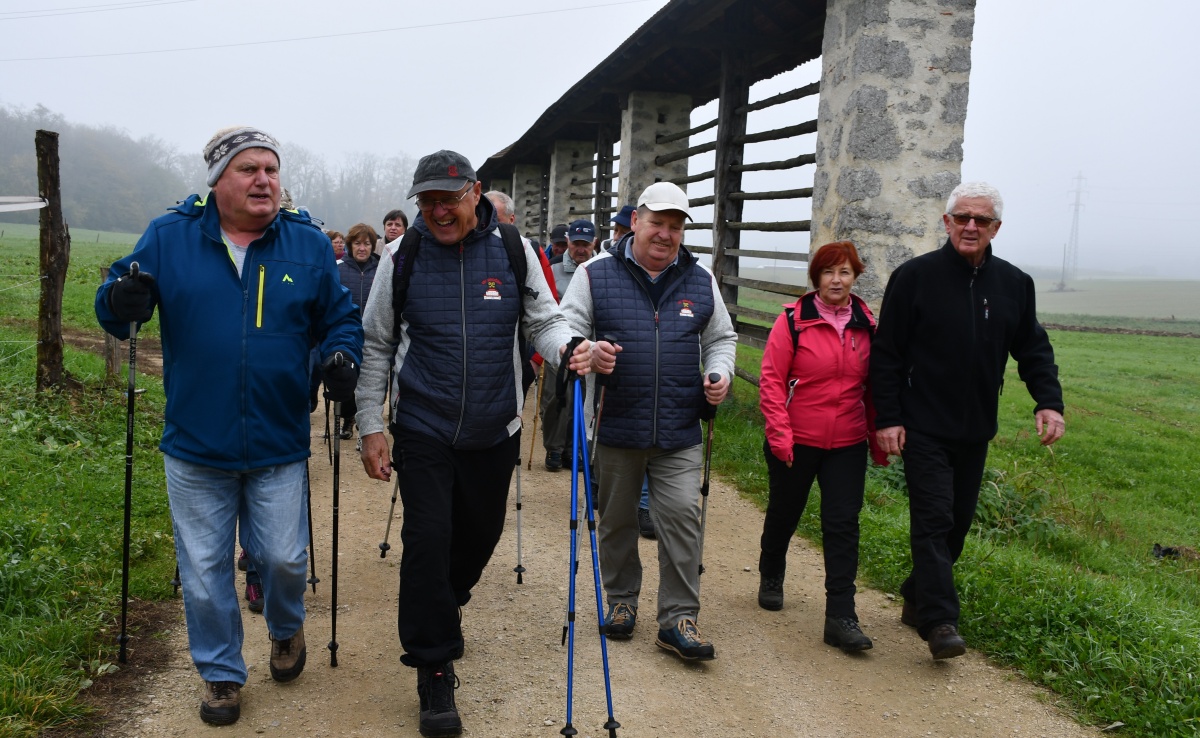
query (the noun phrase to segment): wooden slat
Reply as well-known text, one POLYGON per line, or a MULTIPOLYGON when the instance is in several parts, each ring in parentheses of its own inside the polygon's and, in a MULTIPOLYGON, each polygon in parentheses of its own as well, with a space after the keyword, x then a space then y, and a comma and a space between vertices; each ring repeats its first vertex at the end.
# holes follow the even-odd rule
POLYGON ((770 97, 760 101, 739 107, 735 112, 743 114, 814 95, 819 93, 820 81, 802 87, 770 97))
POLYGON ((712 195, 702 197, 689 199, 689 205, 692 207, 700 207, 714 204, 715 196, 712 195))
POLYGON ((684 223, 684 230, 707 230, 711 229, 713 224, 710 221, 705 223, 684 223))
POLYGON ((717 126, 718 121, 715 119, 709 122, 687 130, 661 136, 656 138, 656 144, 661 145, 683 139, 688 138, 692 135, 705 131, 717 126))
POLYGON ((729 198, 735 200, 772 200, 798 198, 807 198, 812 197, 813 191, 811 187, 786 190, 772 191, 751 193, 741 192, 730 193, 729 198))
POLYGON ((815 163, 815 154, 803 154, 790 159, 750 164, 744 164, 734 165, 731 169, 738 172, 757 171, 791 169, 796 167, 815 163))
POLYGON ((658 156, 654 160, 656 166, 662 166, 668 163, 682 159, 685 159, 697 154, 713 151, 716 149, 716 141, 694 146, 675 152, 658 156))
POLYGON ((784 251, 772 251, 737 249, 730 249, 725 252, 731 256, 777 260, 793 261, 804 262, 808 262, 808 254, 804 253, 784 251))
POLYGON ((683 185, 703 181, 714 178, 715 174, 715 170, 709 170, 709 171, 685 177, 665 180, 678 185, 683 185))
POLYGON ((759 222, 742 222, 738 223, 730 222, 726 224, 730 229, 739 230, 746 230, 768 232, 798 232, 809 231, 811 227, 811 220, 805 220, 803 221, 759 222))
MULTIPOLYGON (((735 376, 736 376, 752 384, 757 387, 760 385, 760 377, 750 373, 743 369, 735 367, 735 376)), ((761 349, 765 348, 765 344, 759 346, 757 341, 751 342, 751 340, 742 341, 739 335, 739 343, 761 349)))
POLYGON ((740 324, 738 332, 740 337, 761 341, 760 348, 765 346, 770 332, 769 328, 747 324, 740 324))
POLYGON ((726 304, 727 309, 731 315, 735 315, 742 317, 751 318, 767 322, 773 324, 779 313, 770 313, 757 309, 744 306, 726 304))
POLYGON ((727 275, 723 278, 728 282, 732 284, 774 293, 796 297, 802 297, 805 293, 805 288, 797 286, 767 281, 727 275))
POLYGON ((783 139, 795 136, 813 133, 817 132, 817 120, 812 120, 803 123, 753 134, 747 134, 734 138, 735 143, 752 143, 783 139))

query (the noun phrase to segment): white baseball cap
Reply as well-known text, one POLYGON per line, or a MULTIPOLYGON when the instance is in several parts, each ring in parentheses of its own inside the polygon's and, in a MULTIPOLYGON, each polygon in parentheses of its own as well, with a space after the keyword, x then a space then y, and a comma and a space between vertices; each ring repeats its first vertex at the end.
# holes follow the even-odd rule
POLYGON ((688 220, 692 220, 689 209, 690 205, 688 195, 678 186, 669 182, 656 182, 645 189, 639 198, 637 206, 646 208, 653 211, 677 210, 682 212, 688 220))

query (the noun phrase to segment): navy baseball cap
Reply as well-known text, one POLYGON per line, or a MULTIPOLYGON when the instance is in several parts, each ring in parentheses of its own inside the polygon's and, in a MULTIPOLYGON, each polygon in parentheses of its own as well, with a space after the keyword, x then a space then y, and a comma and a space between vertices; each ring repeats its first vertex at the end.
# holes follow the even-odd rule
POLYGON ((550 239, 551 243, 563 242, 564 243, 568 241, 567 232, 568 234, 568 226, 565 224, 559 224, 554 226, 551 232, 550 239))
POLYGON ((621 209, 610 221, 627 228, 631 228, 631 216, 635 209, 633 205, 624 205, 621 209))
POLYGON ((596 239, 596 228, 592 222, 584 219, 578 219, 570 223, 568 230, 568 236, 570 241, 586 241, 590 242, 596 239))

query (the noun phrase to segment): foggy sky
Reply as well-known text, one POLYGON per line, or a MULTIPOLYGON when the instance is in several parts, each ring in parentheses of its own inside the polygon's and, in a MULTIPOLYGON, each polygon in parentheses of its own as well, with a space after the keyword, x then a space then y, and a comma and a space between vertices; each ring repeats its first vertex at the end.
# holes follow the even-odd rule
MULTIPOLYGON (((518 138, 542 112, 663 5, 663 0, 615 3, 599 0, 427 3, 343 0, 335 4, 304 0, 284 4, 214 0, 0 0, 0 103, 28 109, 40 103, 76 123, 117 126, 136 137, 153 134, 195 155, 214 130, 246 122, 325 156, 331 164, 353 151, 418 156, 443 147, 460 150, 477 165, 518 138), (243 45, 134 55, 116 54, 234 44, 243 45)), ((1079 269, 1200 278, 1200 251, 1186 222, 1200 200, 1200 147, 1193 137, 1198 109, 1194 77, 1200 57, 1193 35, 1200 22, 1200 4, 1192 0, 1147 0, 1134 4, 1104 0, 980 0, 977 6, 962 178, 989 180, 1006 199, 1003 227, 994 244, 998 253, 1021 264, 1059 266, 1071 226, 1074 178, 1083 175, 1079 269)), ((817 79, 819 63, 753 88, 752 100, 817 79)), ((808 119, 798 105, 753 120, 758 130, 808 119)), ((812 166, 791 173, 790 188, 811 185, 812 166)), ((716 112, 711 106, 695 113, 694 122, 708 121, 716 112)), ((816 141, 810 135, 802 144, 810 152, 816 141)))

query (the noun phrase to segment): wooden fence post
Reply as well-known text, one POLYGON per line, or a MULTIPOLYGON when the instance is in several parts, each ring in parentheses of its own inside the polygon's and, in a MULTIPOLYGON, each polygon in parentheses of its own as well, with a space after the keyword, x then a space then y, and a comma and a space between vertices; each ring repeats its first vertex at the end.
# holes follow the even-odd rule
MULTIPOLYGON (((104 332, 105 340, 104 353, 106 376, 117 377, 120 373, 122 352, 121 349, 122 342, 106 331, 104 332)), ((110 271, 110 267, 104 266, 99 268, 101 276, 101 284, 106 283, 110 271)))
POLYGON ((62 316, 62 295, 69 261, 70 241, 68 229, 62 217, 59 171, 58 133, 39 129, 34 136, 38 173, 39 195, 49 203, 40 211, 40 260, 39 273, 42 278, 39 304, 36 379, 36 391, 42 392, 48 389, 61 389, 65 387, 65 373, 63 363, 62 316))

